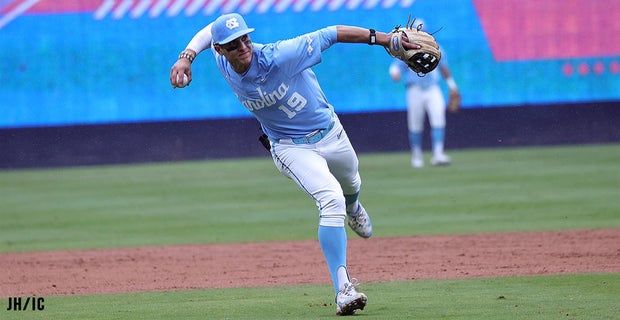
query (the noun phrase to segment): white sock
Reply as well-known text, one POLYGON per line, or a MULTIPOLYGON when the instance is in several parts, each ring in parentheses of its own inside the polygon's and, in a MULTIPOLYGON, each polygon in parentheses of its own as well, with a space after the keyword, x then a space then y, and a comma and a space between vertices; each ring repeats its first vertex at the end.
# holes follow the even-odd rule
POLYGON ((422 159, 423 157, 423 153, 421 147, 416 146, 412 151, 412 157, 415 159, 422 159))
POLYGON ((439 156, 443 154, 444 152, 444 147, 443 143, 438 142, 437 144, 436 142, 433 148, 434 154, 435 156, 439 156))
POLYGON ((349 283, 350 281, 348 272, 346 268, 347 267, 341 266, 337 271, 338 285, 339 283, 339 290, 341 290, 344 288, 344 284, 349 283))

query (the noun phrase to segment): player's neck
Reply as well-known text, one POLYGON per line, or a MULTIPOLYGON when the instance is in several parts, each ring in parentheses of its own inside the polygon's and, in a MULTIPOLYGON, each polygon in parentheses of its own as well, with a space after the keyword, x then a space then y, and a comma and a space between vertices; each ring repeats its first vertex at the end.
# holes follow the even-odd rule
POLYGON ((251 62, 246 64, 240 61, 233 61, 235 62, 230 61, 231 65, 235 71, 236 72, 239 74, 244 74, 249 68, 251 64, 251 62))

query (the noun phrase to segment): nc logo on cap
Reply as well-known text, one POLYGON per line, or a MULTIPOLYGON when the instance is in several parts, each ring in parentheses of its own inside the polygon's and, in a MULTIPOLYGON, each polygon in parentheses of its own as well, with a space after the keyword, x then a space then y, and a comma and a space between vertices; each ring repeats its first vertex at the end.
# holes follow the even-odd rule
POLYGON ((234 40, 239 37, 254 31, 254 28, 248 28, 246 23, 242 16, 238 14, 234 13, 229 13, 231 14, 226 14, 219 17, 214 21, 212 28, 213 43, 218 44, 225 44, 229 42, 234 40))
POLYGON ((233 29, 239 27, 240 24, 239 23, 236 17, 229 18, 231 19, 226 20, 225 24, 228 29, 233 29))

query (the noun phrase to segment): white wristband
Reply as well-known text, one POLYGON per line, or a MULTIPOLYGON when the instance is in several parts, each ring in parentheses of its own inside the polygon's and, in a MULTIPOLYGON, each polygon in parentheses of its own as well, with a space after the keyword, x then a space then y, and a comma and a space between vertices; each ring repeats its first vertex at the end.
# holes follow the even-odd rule
POLYGON ((458 89, 456 84, 453 78, 451 77, 446 79, 446 83, 449 88, 449 89, 454 91, 458 89))

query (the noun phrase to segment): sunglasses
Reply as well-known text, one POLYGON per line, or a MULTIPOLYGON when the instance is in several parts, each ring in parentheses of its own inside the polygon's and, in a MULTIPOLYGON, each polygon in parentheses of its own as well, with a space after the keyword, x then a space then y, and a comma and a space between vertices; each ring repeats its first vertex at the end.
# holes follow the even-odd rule
POLYGON ((250 46, 252 42, 248 35, 244 35, 226 44, 221 44, 220 47, 229 52, 236 50, 239 48, 241 42, 243 42, 246 46, 250 46))

